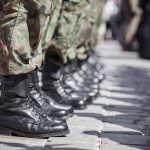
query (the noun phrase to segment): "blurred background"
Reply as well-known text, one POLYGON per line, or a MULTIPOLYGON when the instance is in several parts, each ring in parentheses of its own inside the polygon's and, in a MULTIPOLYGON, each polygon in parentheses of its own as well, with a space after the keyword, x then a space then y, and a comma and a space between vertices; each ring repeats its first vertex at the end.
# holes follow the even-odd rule
POLYGON ((98 37, 99 41, 114 40, 118 41, 121 45, 123 50, 126 51, 137 51, 137 52, 139 56, 140 57, 144 59, 150 59, 150 8, 150 1, 148 0, 106 0, 105 7, 104 5, 103 11, 101 24, 99 28, 99 33, 98 37))

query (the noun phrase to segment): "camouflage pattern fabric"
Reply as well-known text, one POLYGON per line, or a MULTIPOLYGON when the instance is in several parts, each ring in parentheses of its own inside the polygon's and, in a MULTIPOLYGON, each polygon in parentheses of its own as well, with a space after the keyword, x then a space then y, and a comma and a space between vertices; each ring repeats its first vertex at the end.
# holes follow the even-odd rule
POLYGON ((98 30, 100 25, 102 21, 101 16, 102 18, 102 13, 105 2, 105 0, 93 0, 96 2, 94 2, 91 10, 90 17, 89 17, 93 25, 92 24, 92 28, 90 40, 90 48, 93 49, 97 43, 98 30))
POLYGON ((55 31, 51 45, 48 50, 47 53, 49 59, 55 63, 59 64, 63 64, 67 62, 69 60, 75 59, 76 58, 78 53, 77 49, 82 49, 90 39, 91 27, 91 22, 88 22, 88 18, 92 7, 91 8, 91 4, 93 5, 90 0, 65 0, 63 1, 62 10, 59 19, 57 27, 55 31))
POLYGON ((78 10, 77 8, 78 14, 78 19, 76 23, 76 25, 74 31, 72 35, 72 41, 71 45, 73 45, 68 49, 67 50, 67 56, 69 59, 73 59, 77 58, 79 48, 81 50, 82 50, 82 46, 87 42, 88 36, 90 32, 89 31, 84 34, 85 35, 81 34, 86 32, 84 32, 85 30, 88 31, 85 29, 89 29, 89 25, 90 26, 88 22, 86 22, 89 12, 91 7, 90 6, 89 0, 81 0, 83 1, 79 1, 78 6, 78 10), (76 54, 75 57, 70 57, 73 55, 71 55, 72 53, 76 54))
POLYGON ((79 23, 77 31, 78 31, 76 35, 77 45, 78 45, 77 52, 77 58, 82 59, 84 59, 84 55, 88 53, 87 49, 88 50, 92 48, 91 47, 95 46, 97 42, 97 38, 98 28, 100 24, 100 20, 104 2, 104 0, 86 0, 84 4, 85 4, 85 8, 82 13, 79 23))
MULTIPOLYGON (((90 18, 91 20, 90 15, 91 11, 94 1, 95 0, 84 0, 84 8, 80 17, 80 18, 77 29, 78 33, 77 31, 75 37, 76 37, 77 49, 77 58, 79 58, 86 53, 86 50, 90 40, 91 34, 92 24, 90 18)), ((84 58, 83 56, 82 60, 84 58)))
POLYGON ((21 74, 26 73, 40 67, 43 60, 43 57, 45 52, 51 43, 51 39, 53 35, 59 15, 62 3, 62 0, 1 0, 0 3, 0 31, 1 29, 0 36, 0 75, 21 74))
POLYGON ((1 54, 0 55, 0 74, 3 75, 17 74, 26 73, 40 67, 43 60, 45 56, 46 51, 49 58, 58 64, 64 64, 69 60, 74 59, 80 54, 85 53, 88 45, 93 37, 96 37, 97 29, 99 21, 99 13, 101 10, 100 4, 102 4, 104 0, 52 0, 1 0, 0 3, 0 47, 1 54))
POLYGON ((81 13, 81 7, 80 5, 81 1, 79 0, 64 0, 63 3, 62 8, 59 19, 58 24, 55 31, 52 41, 51 45, 48 50, 47 53, 49 59, 55 63, 59 64, 63 64, 67 62, 68 58, 70 59, 74 59, 76 56, 76 48, 74 42, 74 34, 79 17, 81 13))

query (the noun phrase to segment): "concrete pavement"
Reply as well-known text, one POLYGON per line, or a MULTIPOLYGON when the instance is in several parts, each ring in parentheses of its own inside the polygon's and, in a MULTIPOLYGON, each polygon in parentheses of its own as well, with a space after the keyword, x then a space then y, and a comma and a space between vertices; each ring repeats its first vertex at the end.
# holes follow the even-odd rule
POLYGON ((111 41, 106 43, 102 43, 97 46, 96 50, 98 54, 100 53, 102 57, 101 59, 105 66, 106 78, 101 85, 100 97, 91 105, 85 110, 81 111, 77 111, 73 118, 69 119, 68 124, 72 133, 66 137, 43 139, 32 139, 28 138, 16 137, 0 135, 0 150, 150 150, 150 84, 150 68, 149 61, 141 60, 138 58, 136 53, 132 52, 122 52, 119 44, 111 41))

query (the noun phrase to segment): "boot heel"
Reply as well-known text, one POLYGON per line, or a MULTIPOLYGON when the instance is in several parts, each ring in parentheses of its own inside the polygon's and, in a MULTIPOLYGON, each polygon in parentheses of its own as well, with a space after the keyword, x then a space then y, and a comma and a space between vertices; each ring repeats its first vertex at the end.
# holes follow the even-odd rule
POLYGON ((0 126, 0 135, 9 135, 9 136, 13 134, 11 134, 12 130, 1 126, 0 126))

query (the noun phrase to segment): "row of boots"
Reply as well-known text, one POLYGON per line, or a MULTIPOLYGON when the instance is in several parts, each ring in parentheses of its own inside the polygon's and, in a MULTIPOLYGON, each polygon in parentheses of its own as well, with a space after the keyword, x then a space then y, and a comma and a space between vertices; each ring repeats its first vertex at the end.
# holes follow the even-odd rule
POLYGON ((34 137, 45 138, 55 136, 66 136, 69 132, 68 126, 66 122, 68 118, 73 116, 75 110, 81 110, 86 108, 89 103, 90 105, 93 101, 99 94, 99 86, 104 77, 102 69, 103 67, 99 61, 99 58, 93 53, 91 53, 90 57, 83 61, 79 60, 72 61, 67 64, 63 66, 58 66, 54 64, 46 57, 45 62, 40 71, 36 70, 26 74, 3 76, 1 76, 1 86, 0 109, 0 127, 7 129, 8 133, 27 137, 34 137), (39 82, 39 78, 38 73, 42 73, 42 78, 40 79, 42 84, 40 87, 39 82))

